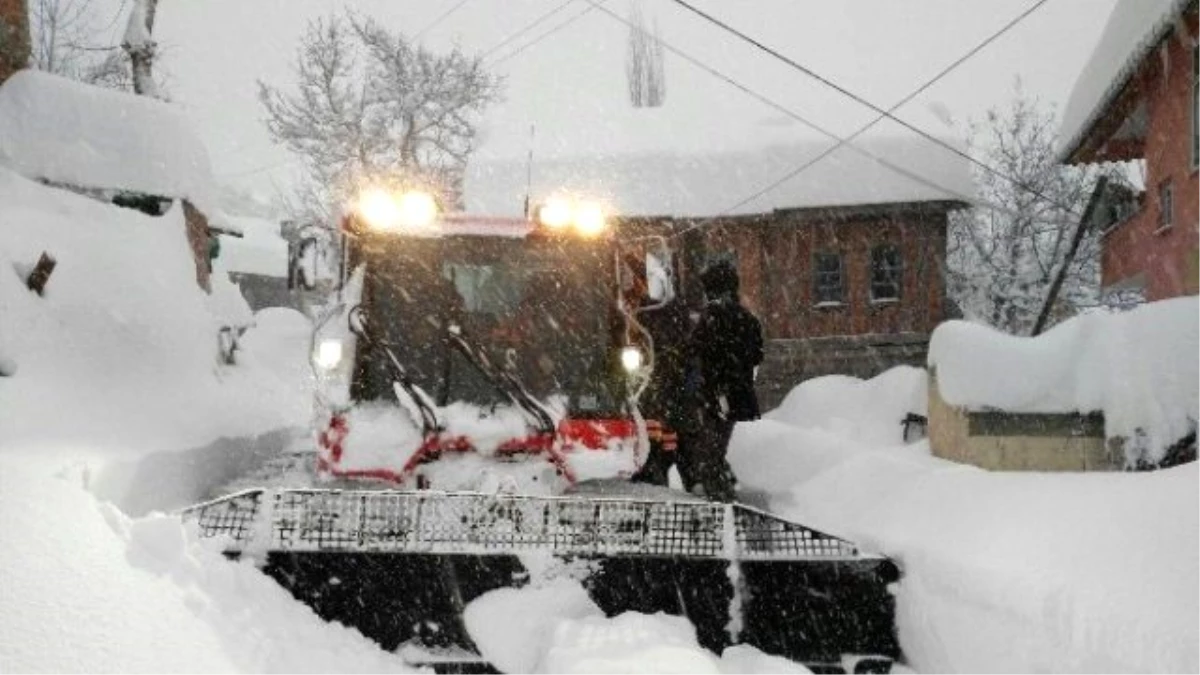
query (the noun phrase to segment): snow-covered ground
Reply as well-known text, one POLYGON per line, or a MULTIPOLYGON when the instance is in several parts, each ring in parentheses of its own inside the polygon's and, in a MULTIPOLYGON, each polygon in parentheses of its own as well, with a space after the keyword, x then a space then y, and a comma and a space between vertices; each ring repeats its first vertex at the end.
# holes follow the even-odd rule
POLYGON ((988 472, 932 458, 926 441, 903 445, 897 411, 920 412, 924 406, 923 371, 898 369, 856 386, 844 378, 820 378, 803 383, 768 420, 737 427, 729 457, 744 487, 766 492, 773 509, 785 516, 848 538, 895 558, 905 573, 897 588, 899 635, 908 665, 921 672, 1193 672, 1200 668, 1200 585, 1200 518, 1196 509, 1200 480, 1196 463, 1153 473, 1010 473, 988 472), (843 421, 813 419, 812 407, 791 409, 795 401, 819 402, 843 421), (877 434, 891 427, 890 440, 877 434))

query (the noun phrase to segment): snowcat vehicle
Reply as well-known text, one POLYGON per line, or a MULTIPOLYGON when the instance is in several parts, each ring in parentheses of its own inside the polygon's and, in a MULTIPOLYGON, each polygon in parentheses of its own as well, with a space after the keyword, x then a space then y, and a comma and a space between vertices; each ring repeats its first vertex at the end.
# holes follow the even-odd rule
POLYGON ((577 574, 597 605, 610 616, 629 611, 683 615, 695 625, 701 645, 716 652, 738 642, 803 663, 818 672, 886 672, 899 654, 890 584, 900 576, 895 564, 850 542, 743 504, 716 503, 679 491, 628 482, 658 437, 656 420, 643 420, 636 403, 654 365, 654 345, 638 318, 658 305, 630 298, 629 260, 647 260, 661 301, 672 293, 671 267, 646 251, 663 243, 625 237, 598 207, 564 201, 546 202, 532 218, 508 219, 441 214, 427 196, 367 193, 343 222, 341 288, 313 332, 313 361, 320 382, 316 414, 316 463, 324 482, 305 488, 256 487, 187 509, 203 536, 222 537, 229 557, 252 556, 271 577, 324 618, 354 627, 404 659, 445 672, 489 669, 461 620, 466 604, 490 590, 538 582, 541 569, 577 574))

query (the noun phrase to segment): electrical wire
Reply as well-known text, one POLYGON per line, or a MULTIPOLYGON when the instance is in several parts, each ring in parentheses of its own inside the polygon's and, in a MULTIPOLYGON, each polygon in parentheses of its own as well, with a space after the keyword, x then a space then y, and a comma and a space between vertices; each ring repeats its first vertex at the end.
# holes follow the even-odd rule
POLYGON ((692 12, 789 66, 858 103, 895 122, 926 139, 963 158, 980 168, 1011 183, 1015 186, 1071 214, 1078 215, 1076 209, 1058 202, 1038 190, 974 157, 949 143, 895 116, 863 98, 770 47, 695 7, 685 0, 671 0, 678 5, 692 12))
MULTIPOLYGON (((493 61, 491 65, 498 65, 507 61, 517 56, 529 48, 565 28, 579 19, 595 10, 596 6, 588 6, 581 12, 556 25, 530 42, 510 53, 493 61)), ((608 0, 598 0, 601 5, 608 0)))
POLYGON ((420 40, 422 36, 435 27, 464 5, 471 0, 461 0, 454 5, 415 34, 412 39, 414 43, 420 40))

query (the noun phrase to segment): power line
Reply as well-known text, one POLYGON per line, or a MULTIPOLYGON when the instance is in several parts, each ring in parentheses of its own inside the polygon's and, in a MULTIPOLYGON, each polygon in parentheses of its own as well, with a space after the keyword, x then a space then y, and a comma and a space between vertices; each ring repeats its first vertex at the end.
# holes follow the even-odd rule
POLYGON ((533 21, 514 33, 505 38, 499 43, 480 55, 480 59, 486 60, 491 55, 504 47, 561 11, 577 0, 565 0, 548 12, 544 13, 533 21))
MULTIPOLYGON (((758 92, 674 46, 656 35, 652 36, 663 48, 688 62, 817 132, 835 141, 842 142, 842 138, 790 109, 758 92)), ((977 198, 961 194, 953 189, 947 188, 856 145, 850 144, 850 149, 912 180, 944 194, 948 197, 962 200, 971 203, 980 203, 977 198)), ((597 0, 586 0, 605 14, 618 21, 632 27, 632 23, 608 9, 599 5, 597 0)), ((675 234, 677 236, 702 226, 695 225, 675 234)))
POLYGON ((888 109, 887 114, 881 114, 846 138, 840 141, 812 159, 797 167, 770 184, 725 210, 725 213, 731 212, 762 196, 794 178, 812 166, 851 142, 883 120, 926 90, 1018 24, 1050 0, 1039 0, 1021 13, 905 97, 888 109))
MULTIPOLYGON (((589 5, 581 12, 556 25, 530 42, 510 53, 493 61, 491 65, 498 65, 507 61, 517 56, 529 48, 565 28, 579 19, 595 10, 596 6, 589 5)), ((608 0, 598 0, 601 5, 608 0)))
POLYGON ((996 169, 956 147, 895 116, 863 98, 740 31, 691 5, 685 0, 672 0, 672 1, 746 42, 815 80, 910 130, 957 155, 986 171, 1011 183, 1015 186, 1036 196, 1048 203, 1056 206, 1072 214, 1077 215, 1075 209, 1057 202, 1025 183, 996 169))
POLYGON ((449 9, 440 15, 429 24, 416 33, 412 38, 412 42, 417 42, 426 33, 435 27, 468 2, 470 0, 461 0, 449 9))

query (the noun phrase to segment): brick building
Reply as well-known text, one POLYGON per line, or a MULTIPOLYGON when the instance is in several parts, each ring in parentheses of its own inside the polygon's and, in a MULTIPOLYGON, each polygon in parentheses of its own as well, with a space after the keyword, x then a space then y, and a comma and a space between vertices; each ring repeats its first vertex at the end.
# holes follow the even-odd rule
POLYGON ((1153 300, 1198 293, 1198 197, 1197 168, 1200 161, 1200 122, 1197 118, 1197 71, 1200 61, 1197 51, 1197 0, 1119 0, 1094 52, 1075 86, 1064 115, 1061 156, 1065 163, 1078 164, 1144 160, 1145 193, 1123 201, 1126 206, 1113 209, 1102 239, 1102 285, 1107 292, 1131 291, 1153 300))
POLYGON ((28 13, 25 0, 0 0, 0 84, 16 71, 25 67, 30 55, 30 44, 28 20, 28 13))

